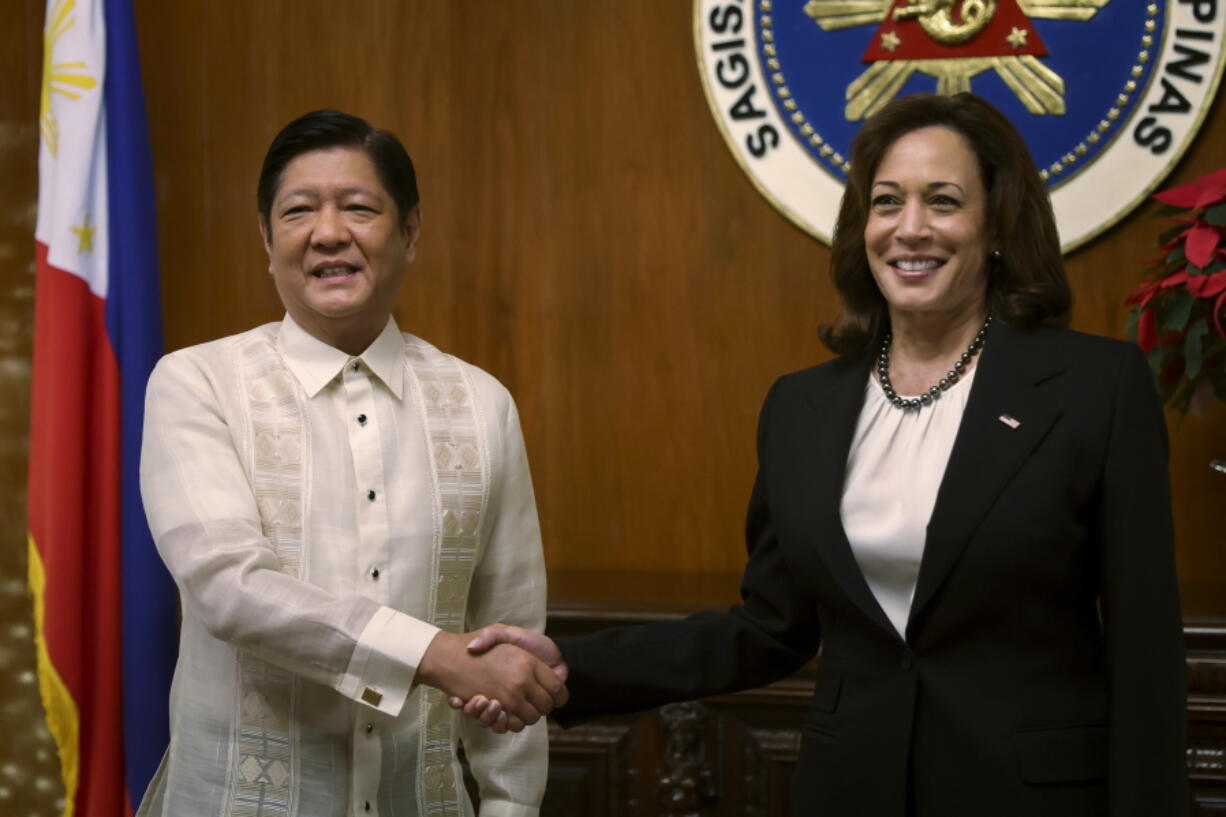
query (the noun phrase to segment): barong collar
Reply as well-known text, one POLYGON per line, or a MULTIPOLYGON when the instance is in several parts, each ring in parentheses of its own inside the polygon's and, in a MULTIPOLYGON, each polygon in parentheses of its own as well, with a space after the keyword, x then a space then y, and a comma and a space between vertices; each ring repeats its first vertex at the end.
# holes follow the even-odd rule
POLYGON ((359 360, 400 400, 403 396, 405 359, 404 340, 393 318, 389 317, 384 329, 368 347, 356 358, 321 341, 308 333, 286 313, 280 325, 277 338, 277 347, 287 366, 298 380, 309 397, 313 398, 327 385, 339 376, 345 366, 359 360))

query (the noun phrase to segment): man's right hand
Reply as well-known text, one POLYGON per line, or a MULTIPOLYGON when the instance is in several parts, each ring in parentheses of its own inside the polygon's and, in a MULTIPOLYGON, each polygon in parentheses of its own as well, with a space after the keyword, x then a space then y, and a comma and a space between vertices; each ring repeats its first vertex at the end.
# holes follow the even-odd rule
POLYGON ((531 725, 569 698, 564 684, 565 672, 560 674, 526 651, 509 643, 489 642, 480 652, 469 648, 483 637, 484 630, 466 635, 440 631, 427 649, 417 670, 417 681, 439 689, 453 698, 465 700, 481 697, 500 702, 505 727, 496 731, 518 731, 526 725, 531 725))
MULTIPOLYGON (((568 668, 556 643, 543 634, 511 625, 495 624, 479 630, 467 645, 469 651, 476 654, 499 649, 511 645, 526 651, 545 663, 562 682, 567 678, 568 668)), ((494 732, 519 731, 522 727, 515 711, 495 694, 480 694, 472 697, 452 695, 448 701, 453 709, 462 709, 466 717, 477 721, 494 732)), ((556 704, 561 707, 566 702, 562 701, 556 704)))

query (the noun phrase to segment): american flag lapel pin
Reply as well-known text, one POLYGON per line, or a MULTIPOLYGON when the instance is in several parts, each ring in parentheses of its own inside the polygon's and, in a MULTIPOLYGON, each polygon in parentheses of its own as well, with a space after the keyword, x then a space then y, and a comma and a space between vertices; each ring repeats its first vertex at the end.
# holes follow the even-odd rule
POLYGON ((1012 429, 1016 429, 1020 426, 1021 422, 1008 414, 1003 414, 999 416, 998 420, 1012 429))

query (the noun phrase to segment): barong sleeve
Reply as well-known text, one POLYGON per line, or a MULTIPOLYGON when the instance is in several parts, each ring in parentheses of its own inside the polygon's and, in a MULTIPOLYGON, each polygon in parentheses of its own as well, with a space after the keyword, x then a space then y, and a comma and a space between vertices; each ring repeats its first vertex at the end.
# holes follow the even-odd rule
MULTIPOLYGON (((465 627, 472 630, 498 621, 542 632, 545 624, 546 582, 539 525, 526 452, 515 405, 503 388, 491 381, 489 387, 499 390, 494 402, 501 422, 488 424, 500 428, 501 440, 490 442, 494 478, 491 491, 489 521, 480 558, 473 577, 465 627)), ((548 744, 545 718, 517 733, 495 734, 463 718, 461 736, 481 793, 480 817, 536 817, 546 782, 548 744)))

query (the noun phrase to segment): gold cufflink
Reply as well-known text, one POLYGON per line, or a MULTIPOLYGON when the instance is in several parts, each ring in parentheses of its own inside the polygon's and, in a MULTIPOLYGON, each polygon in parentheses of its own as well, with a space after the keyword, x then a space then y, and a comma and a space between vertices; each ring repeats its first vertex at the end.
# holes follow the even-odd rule
POLYGON ((379 705, 382 699, 382 694, 373 688, 366 687, 361 696, 362 701, 376 707, 379 705))

